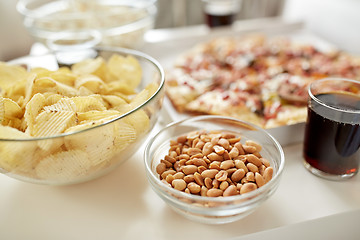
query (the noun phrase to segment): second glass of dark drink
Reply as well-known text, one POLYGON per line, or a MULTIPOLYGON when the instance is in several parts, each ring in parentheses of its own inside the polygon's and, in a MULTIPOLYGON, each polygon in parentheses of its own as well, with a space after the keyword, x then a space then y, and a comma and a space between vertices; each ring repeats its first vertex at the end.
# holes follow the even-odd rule
POLYGON ((236 15, 239 11, 241 7, 242 0, 203 0, 203 2, 204 6, 203 6, 207 25, 212 28, 217 27, 230 25, 235 21, 236 15))
POLYGON ((325 79, 316 81, 311 84, 309 88, 308 115, 305 130, 305 134, 303 154, 305 167, 314 174, 321 177, 332 180, 338 180, 350 178, 358 172, 360 159, 360 82, 355 80, 336 78, 327 78, 325 79))

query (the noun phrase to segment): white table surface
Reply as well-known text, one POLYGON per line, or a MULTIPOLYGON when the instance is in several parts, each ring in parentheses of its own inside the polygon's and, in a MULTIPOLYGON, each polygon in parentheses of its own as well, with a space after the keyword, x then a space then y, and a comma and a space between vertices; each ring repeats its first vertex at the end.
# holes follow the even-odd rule
MULTIPOLYGON (((302 239, 302 235, 309 239, 317 239, 317 236, 329 236, 329 239, 335 239, 336 234, 328 234, 345 228, 345 239, 358 239, 360 235, 360 227, 356 227, 360 218, 360 174, 349 180, 338 182, 325 180, 314 176, 305 169, 302 164, 302 143, 284 146, 286 162, 281 182, 277 191, 263 205, 250 215, 243 219, 232 223, 221 225, 206 225, 187 220, 170 209, 155 193, 147 182, 143 161, 143 145, 134 156, 112 172, 96 180, 81 184, 60 187, 37 185, 21 182, 0 174, 0 239, 53 239, 158 239, 220 239, 286 239, 292 235, 294 239, 302 239), (334 224, 343 228, 333 228, 334 224)), ((167 122, 165 108, 163 113, 151 135, 158 131, 167 122)))

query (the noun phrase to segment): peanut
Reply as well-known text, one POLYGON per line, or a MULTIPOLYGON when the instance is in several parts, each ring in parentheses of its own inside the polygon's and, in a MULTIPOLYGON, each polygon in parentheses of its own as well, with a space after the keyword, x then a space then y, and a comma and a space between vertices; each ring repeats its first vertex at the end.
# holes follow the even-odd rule
POLYGON ((156 171, 159 175, 162 182, 175 189, 191 194, 213 197, 230 196, 247 193, 261 187, 271 180, 274 171, 270 164, 269 160, 261 156, 262 146, 256 142, 251 140, 246 140, 244 144, 241 143, 241 137, 231 133, 216 131, 207 132, 205 131, 194 131, 188 134, 180 136, 175 140, 171 140, 168 152, 156 167, 156 171))

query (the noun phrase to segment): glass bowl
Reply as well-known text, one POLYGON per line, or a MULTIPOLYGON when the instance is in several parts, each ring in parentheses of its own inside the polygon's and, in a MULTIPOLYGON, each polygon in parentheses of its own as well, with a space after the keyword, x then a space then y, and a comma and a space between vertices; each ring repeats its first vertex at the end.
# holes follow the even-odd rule
POLYGON ((146 31, 153 28, 157 11, 156 0, 122 0, 118 1, 106 0, 94 0, 90 1, 76 0, 20 0, 17 5, 17 10, 23 17, 23 24, 37 41, 45 44, 46 46, 51 47, 51 42, 61 39, 66 39, 69 41, 79 41, 78 37, 83 41, 84 36, 91 35, 88 41, 101 46, 111 46, 138 49, 143 45, 146 31))
POLYGON ((215 224, 220 224, 235 221, 244 217, 251 213, 275 192, 279 184, 280 179, 284 166, 284 153, 279 143, 270 135, 265 130, 261 129, 254 125, 246 122, 231 118, 219 116, 199 116, 190 118, 174 123, 170 124, 149 140, 144 152, 145 165, 147 177, 154 191, 173 209, 188 219, 204 223, 215 224), (168 152, 170 140, 177 140, 178 137, 194 131, 202 131, 200 130, 213 131, 225 131, 242 136, 241 141, 252 140, 258 143, 262 146, 261 155, 269 160, 270 164, 274 170, 272 179, 264 185, 250 192, 231 196, 211 197, 192 194, 177 190, 162 182, 159 175, 156 170, 156 167, 168 152))
MULTIPOLYGON (((139 148, 157 121, 164 94, 164 72, 159 63, 151 57, 138 51, 118 48, 100 47, 94 49, 96 54, 106 60, 115 54, 122 56, 130 56, 136 58, 142 69, 141 81, 136 89, 138 93, 147 88, 146 97, 138 99, 135 105, 126 104, 126 108, 119 110, 118 115, 107 120, 97 122, 92 126, 93 122, 85 128, 79 128, 75 131, 65 132, 57 135, 46 137, 21 137, 11 134, 4 137, 5 132, 0 133, 0 172, 13 178, 32 183, 52 185, 68 185, 92 180, 109 172, 131 157, 139 148)), ((45 67, 48 62, 53 68, 56 61, 53 55, 49 54, 45 56, 30 56, 18 59, 10 63, 22 64, 32 68, 45 67)), ((105 97, 107 104, 113 105, 114 101, 119 101, 118 97, 105 97)), ((91 95, 98 99, 99 95, 91 95)))

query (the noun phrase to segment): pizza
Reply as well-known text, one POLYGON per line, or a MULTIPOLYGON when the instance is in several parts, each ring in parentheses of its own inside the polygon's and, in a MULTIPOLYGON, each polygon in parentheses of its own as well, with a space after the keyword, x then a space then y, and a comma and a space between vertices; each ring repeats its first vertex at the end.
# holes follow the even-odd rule
POLYGON ((330 76, 356 79, 360 80, 360 58, 335 49, 325 52, 308 43, 300 43, 285 37, 274 37, 270 38, 260 34, 237 37, 221 37, 200 43, 177 57, 173 67, 166 70, 166 93, 173 106, 179 113, 225 115, 248 121, 264 128, 270 128, 298 123, 306 121, 307 111, 306 106, 308 97, 307 88, 311 82, 330 76))

